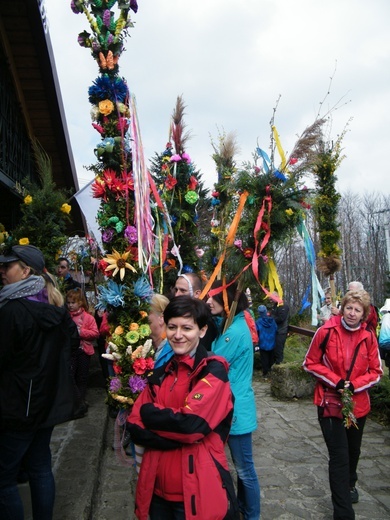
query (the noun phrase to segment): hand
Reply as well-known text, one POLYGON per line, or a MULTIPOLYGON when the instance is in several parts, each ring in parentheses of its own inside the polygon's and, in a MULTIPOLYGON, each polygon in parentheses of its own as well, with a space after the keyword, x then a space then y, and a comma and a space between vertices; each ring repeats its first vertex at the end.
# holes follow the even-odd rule
POLYGON ((353 395, 354 392, 354 385, 349 381, 345 381, 345 383, 344 388, 349 390, 353 395))
POLYGON ((336 315, 335 316, 339 315, 340 311, 337 307, 333 306, 332 305, 331 310, 332 315, 336 315))

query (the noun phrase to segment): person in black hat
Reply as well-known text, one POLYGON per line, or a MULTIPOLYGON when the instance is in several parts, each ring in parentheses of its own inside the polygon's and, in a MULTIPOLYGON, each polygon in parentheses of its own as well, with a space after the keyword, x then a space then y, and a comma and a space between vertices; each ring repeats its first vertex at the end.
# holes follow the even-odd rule
POLYGON ((71 419, 73 415, 73 383, 70 370, 70 358, 72 346, 76 345, 77 329, 64 306, 59 292, 57 305, 50 304, 52 294, 58 292, 45 270, 45 264, 42 252, 32 245, 13 246, 9 255, 0 255, 0 274, 3 286, 0 292, 0 328, 2 336, 0 344, 0 519, 5 520, 23 519, 23 506, 17 487, 17 478, 22 465, 28 475, 34 519, 52 520, 55 491, 54 479, 51 468, 50 438, 55 425, 71 419), (51 284, 54 291, 47 290, 51 284))

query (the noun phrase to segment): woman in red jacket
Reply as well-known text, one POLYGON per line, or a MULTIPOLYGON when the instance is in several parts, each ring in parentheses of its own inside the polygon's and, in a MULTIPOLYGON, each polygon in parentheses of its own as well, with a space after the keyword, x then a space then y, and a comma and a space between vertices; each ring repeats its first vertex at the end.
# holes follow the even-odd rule
POLYGON ((304 369, 316 377, 317 381, 314 393, 314 402, 318 407, 318 416, 323 435, 329 452, 329 476, 334 512, 333 519, 353 520, 355 516, 352 504, 358 502, 358 492, 355 486, 357 479, 357 467, 365 421, 370 409, 369 388, 379 382, 382 372, 376 336, 372 331, 367 331, 365 322, 370 310, 370 297, 366 291, 349 291, 342 300, 340 316, 334 316, 318 329, 312 341, 303 364, 304 369), (357 424, 351 424, 341 418, 324 415, 325 397, 330 388, 341 394, 348 389, 352 394, 353 418, 357 424))
POLYGON ((128 429, 135 444, 143 445, 145 449, 137 484, 135 509, 138 520, 146 520, 149 514, 150 520, 218 520, 239 518, 237 503, 224 449, 232 420, 233 400, 227 375, 228 365, 223 358, 209 354, 199 342, 206 332, 209 309, 201 300, 181 295, 170 302, 164 312, 167 338, 174 352, 174 357, 148 375, 148 385, 137 400, 128 419, 128 429))

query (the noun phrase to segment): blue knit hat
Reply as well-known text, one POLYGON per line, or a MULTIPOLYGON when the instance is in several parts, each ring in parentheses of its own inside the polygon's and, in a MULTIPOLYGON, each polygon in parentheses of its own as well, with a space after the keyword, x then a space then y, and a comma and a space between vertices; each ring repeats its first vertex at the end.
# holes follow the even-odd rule
POLYGON ((266 306, 262 305, 261 304, 258 308, 258 311, 261 316, 263 316, 267 315, 267 310, 266 306))

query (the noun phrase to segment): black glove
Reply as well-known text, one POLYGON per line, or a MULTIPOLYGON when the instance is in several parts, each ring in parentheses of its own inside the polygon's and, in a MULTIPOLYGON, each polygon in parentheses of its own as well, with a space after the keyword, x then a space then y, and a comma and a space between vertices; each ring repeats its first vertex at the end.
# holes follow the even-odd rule
MULTIPOLYGON (((345 381, 344 379, 340 379, 336 386, 336 390, 343 390, 347 387, 345 387, 345 381)), ((354 392, 354 387, 352 383, 350 382, 349 381, 349 385, 347 388, 353 395, 354 392)))

